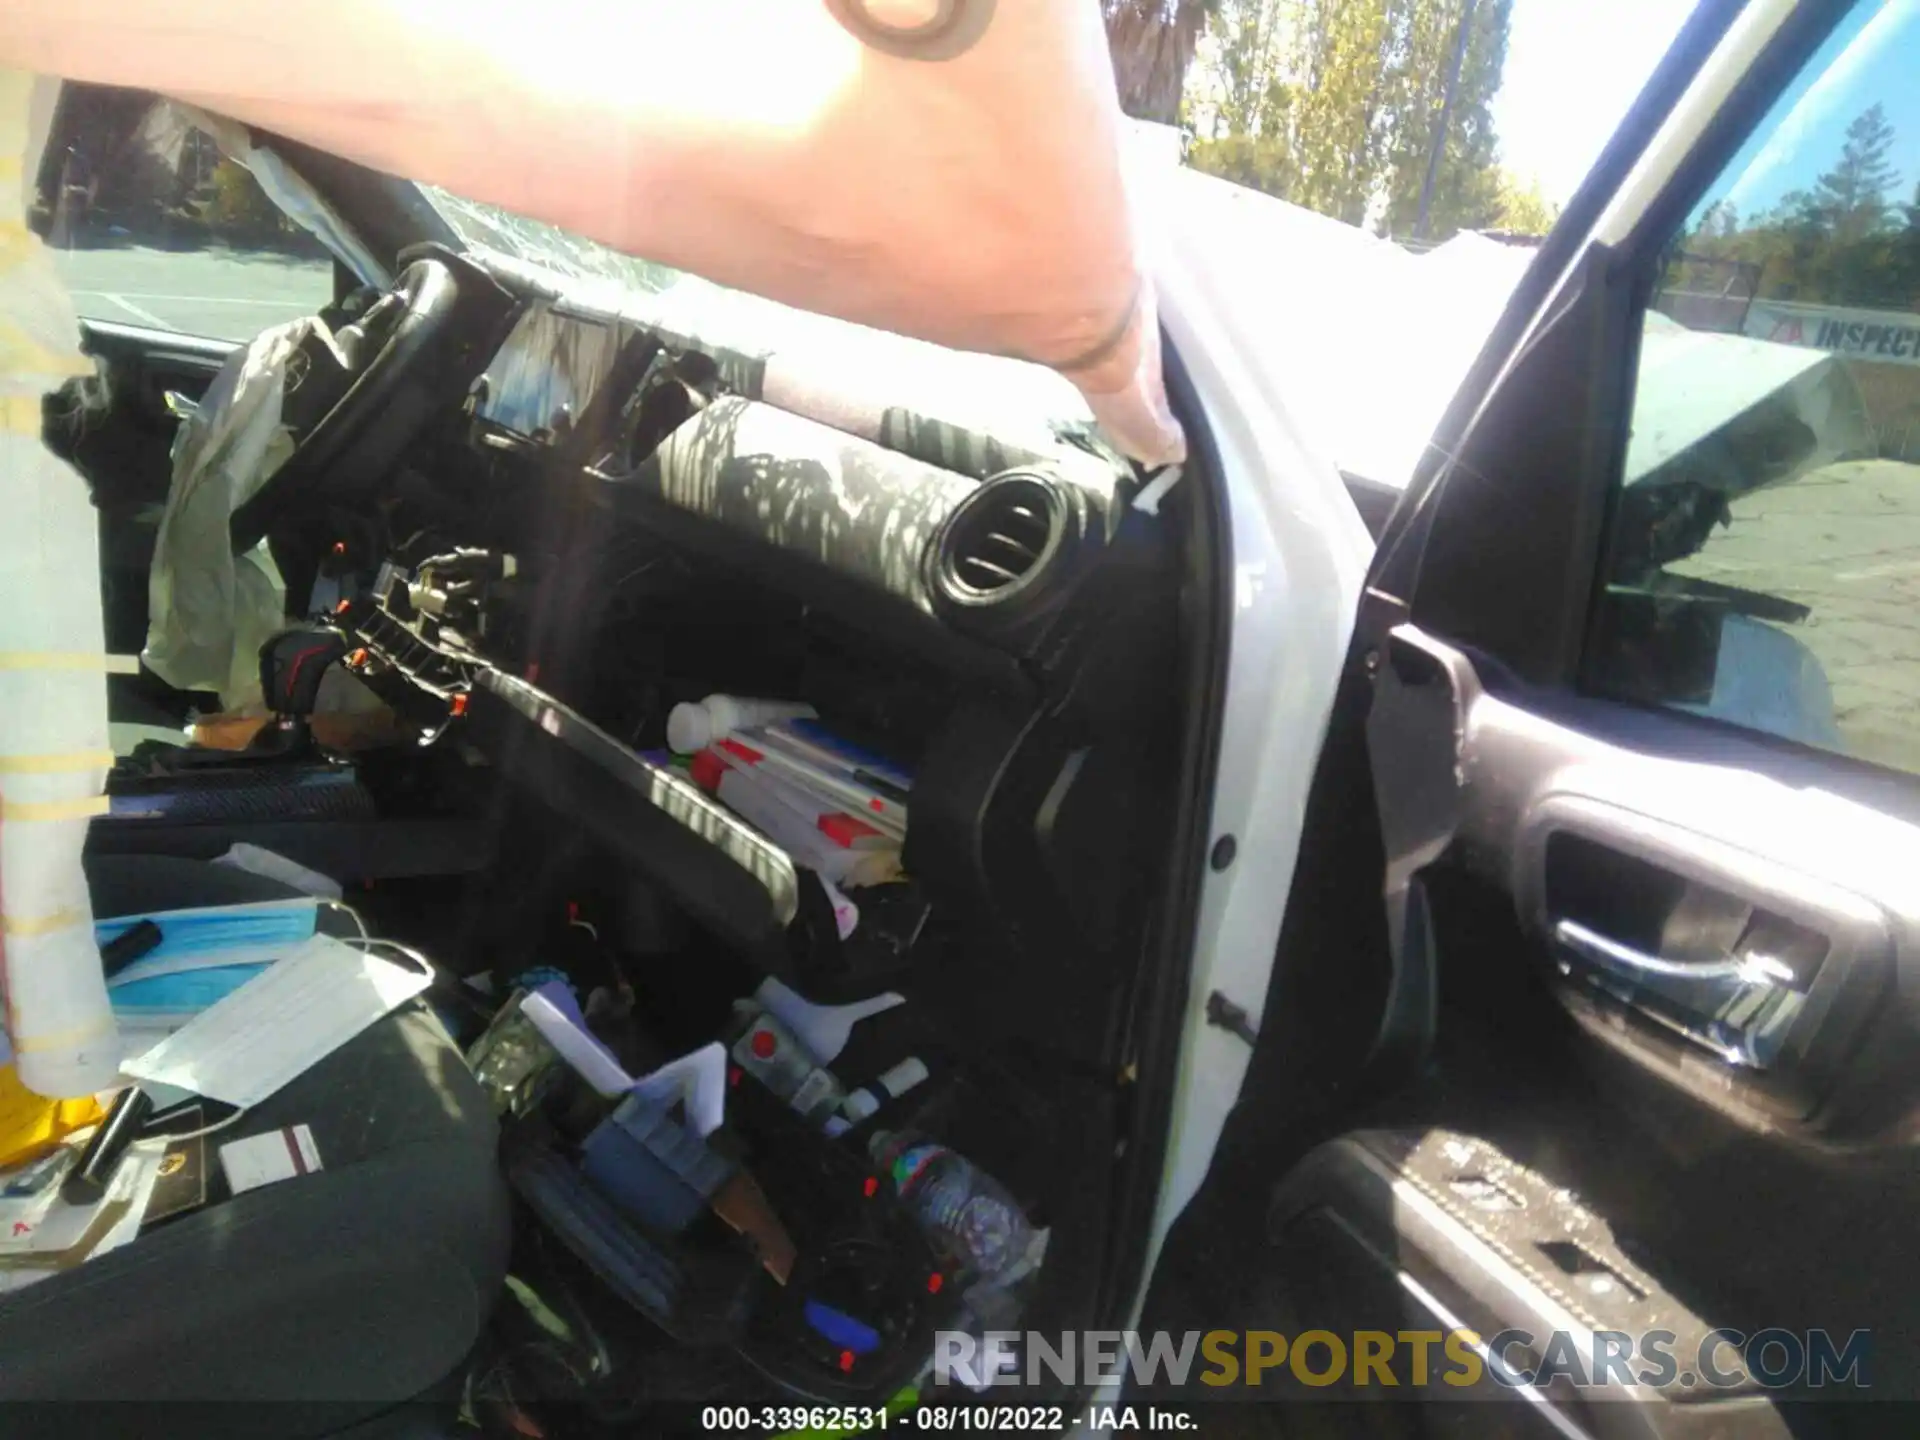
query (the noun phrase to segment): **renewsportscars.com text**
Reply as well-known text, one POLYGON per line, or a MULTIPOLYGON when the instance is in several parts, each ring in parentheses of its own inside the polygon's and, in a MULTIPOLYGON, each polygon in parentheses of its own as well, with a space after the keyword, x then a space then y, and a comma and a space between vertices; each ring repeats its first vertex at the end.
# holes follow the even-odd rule
POLYGON ((1377 1390, 1441 1386, 1461 1395, 1476 1388, 1639 1386, 1653 1389, 1835 1387, 1870 1389, 1871 1334, 1863 1329, 1850 1332, 1720 1329, 1685 1348, 1672 1330, 1536 1333, 1512 1329, 1484 1337, 1468 1330, 1306 1331, 1071 1332, 937 1332, 933 1381, 976 1389, 992 1385, 1064 1383, 1093 1386, 1124 1380, 1140 1386, 1200 1387, 1240 1396, 1269 1384, 1377 1390))

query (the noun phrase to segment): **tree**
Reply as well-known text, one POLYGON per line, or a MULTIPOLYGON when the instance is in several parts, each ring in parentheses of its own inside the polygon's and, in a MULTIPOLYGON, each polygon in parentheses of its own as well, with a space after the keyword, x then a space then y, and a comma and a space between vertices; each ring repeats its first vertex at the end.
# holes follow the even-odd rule
POLYGON ((1310 9, 1300 36, 1302 79, 1291 99, 1289 119, 1298 174, 1290 200, 1355 225, 1362 224, 1388 158, 1391 91, 1383 82, 1392 34, 1389 0, 1324 0, 1310 9))
POLYGON ((1820 176, 1802 206, 1808 219, 1815 221, 1829 238, 1842 243, 1855 241, 1882 230, 1892 218, 1888 197, 1899 177, 1887 158, 1896 137, 1882 105, 1876 103, 1854 120, 1848 128, 1840 158, 1832 169, 1820 176))
POLYGON ((1195 81, 1189 88, 1182 117, 1194 133, 1187 155, 1189 165, 1241 185, 1283 197, 1295 193, 1300 172, 1293 149, 1291 111, 1296 89, 1287 80, 1301 0, 1220 0, 1209 34, 1203 39, 1195 81))
POLYGON ((1832 167, 1816 179, 1811 189, 1788 194, 1768 216, 1759 235, 1747 242, 1762 255, 1768 294, 1832 304, 1904 305, 1910 297, 1901 265, 1901 246, 1894 232, 1898 213, 1889 196, 1899 177, 1887 159, 1896 135, 1878 103, 1859 115, 1848 127, 1840 155, 1832 167))
POLYGON ((1490 105, 1501 83, 1510 28, 1512 0, 1475 0, 1468 15, 1461 0, 1413 0, 1407 4, 1406 45, 1389 83, 1400 93, 1401 120, 1394 139, 1384 232, 1395 236, 1413 236, 1438 121, 1444 108, 1447 122, 1427 220, 1426 237, 1441 240, 1461 229, 1487 228, 1497 223, 1499 206, 1498 146, 1490 105), (1465 15, 1466 43, 1451 105, 1445 103, 1443 85, 1465 15))
POLYGON ((1207 139, 1273 137, 1284 135, 1292 88, 1287 83, 1289 57, 1302 0, 1219 0, 1209 37, 1205 79, 1211 84, 1189 86, 1189 107, 1196 100, 1205 105, 1207 139))
MULTIPOLYGON (((1196 133, 1190 164, 1357 225, 1381 219, 1388 233, 1411 235, 1444 100, 1446 76, 1463 33, 1464 0, 1219 0, 1189 103, 1188 119, 1196 133)), ((1440 239, 1461 228, 1492 226, 1500 216, 1497 147, 1488 106, 1503 68, 1511 0, 1474 0, 1433 192, 1429 234, 1440 239)))
POLYGON ((1298 172, 1290 145, 1284 137, 1229 135, 1218 138, 1198 139, 1192 142, 1187 159, 1192 167, 1245 187, 1280 196, 1290 195, 1297 183, 1298 172))
POLYGON ((1738 208, 1728 201, 1721 200, 1708 205, 1703 211, 1694 233, 1695 239, 1710 239, 1733 236, 1741 230, 1738 208))
POLYGON ((1219 0, 1101 0, 1122 110, 1137 118, 1169 124, 1176 121, 1189 67, 1200 35, 1219 0))
POLYGON ((1839 157, 1809 188, 1790 192, 1763 213, 1742 218, 1725 201, 1708 207, 1680 247, 1678 276, 1686 288, 1699 290, 1702 278, 1717 273, 1724 281, 1731 273, 1723 262, 1734 262, 1747 274, 1757 297, 1872 308, 1911 309, 1920 290, 1920 189, 1911 205, 1899 204, 1893 194, 1899 177, 1887 159, 1896 135, 1877 104, 1857 117, 1848 128, 1839 157))
POLYGON ((1495 202, 1495 226, 1500 230, 1518 235, 1545 236, 1552 228, 1559 216, 1559 207, 1546 199, 1535 179, 1524 180, 1505 168, 1498 171, 1495 202))

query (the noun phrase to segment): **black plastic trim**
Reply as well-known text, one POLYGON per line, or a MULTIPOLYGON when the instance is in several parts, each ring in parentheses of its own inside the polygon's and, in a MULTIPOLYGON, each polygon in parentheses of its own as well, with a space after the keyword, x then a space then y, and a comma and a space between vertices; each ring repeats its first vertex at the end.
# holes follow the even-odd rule
POLYGON ((694 917, 745 954, 772 969, 785 968, 785 928, 798 906, 798 881, 789 857, 688 783, 648 763, 563 704, 511 676, 483 668, 471 693, 466 732, 506 776, 665 887, 694 917))
POLYGON ((1590 610, 1607 511, 1608 485, 1626 429, 1637 333, 1634 291, 1620 281, 1607 248, 1592 244, 1583 255, 1551 315, 1530 339, 1528 353, 1500 380, 1466 434, 1431 514, 1412 597, 1412 617, 1431 631, 1501 655, 1507 666, 1539 684, 1571 680, 1577 669, 1590 610))

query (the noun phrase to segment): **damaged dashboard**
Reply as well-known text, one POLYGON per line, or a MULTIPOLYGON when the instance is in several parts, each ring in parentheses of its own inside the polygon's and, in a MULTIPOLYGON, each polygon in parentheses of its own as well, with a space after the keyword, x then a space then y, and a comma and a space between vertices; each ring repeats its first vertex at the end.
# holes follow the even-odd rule
POLYGON ((985 356, 966 356, 777 309, 826 328, 783 349, 750 348, 697 337, 691 324, 598 312, 534 296, 478 385, 469 407, 474 447, 574 487, 592 509, 698 555, 915 644, 956 637, 1029 664, 1058 649, 1082 597, 1111 609, 1108 579, 1125 570, 1125 591, 1143 597, 1166 572, 1162 526, 1130 505, 1144 481, 1102 442, 1064 381, 1036 367, 985 356))
POLYGON ((1065 1048, 1106 1055, 1121 1025, 1113 965, 1138 939, 1155 816, 1167 816, 1169 774, 1153 760, 1170 746, 1177 577, 1171 519, 1135 502, 1147 481, 1050 404, 1058 376, 987 357, 885 350, 897 368, 797 348, 778 356, 695 337, 693 328, 524 295, 521 314, 466 406, 465 436, 503 510, 491 524, 435 527, 442 544, 396 557, 333 621, 355 671, 428 740, 449 731, 661 888, 707 929, 808 993, 858 995, 907 964, 933 984, 955 984, 954 1013, 976 1004, 1065 1048), (913 770, 913 823, 903 842, 908 883, 861 892, 861 943, 889 936, 886 953, 850 959, 814 871, 696 783, 660 747, 665 709, 711 692, 794 697, 842 734, 913 770), (1009 1016, 935 953, 1006 967, 1026 988, 1058 990, 1009 1016), (1058 1018, 1084 1015, 1062 1042, 1058 1018))
POLYGON ((639 856, 695 917, 746 953, 769 959, 800 906, 793 862, 776 846, 671 769, 644 757, 564 702, 492 663, 483 652, 488 625, 502 592, 518 578, 515 557, 481 550, 463 550, 429 558, 410 570, 388 563, 368 593, 344 603, 329 622, 345 665, 431 744, 456 724, 504 771, 550 796, 611 848, 639 856))

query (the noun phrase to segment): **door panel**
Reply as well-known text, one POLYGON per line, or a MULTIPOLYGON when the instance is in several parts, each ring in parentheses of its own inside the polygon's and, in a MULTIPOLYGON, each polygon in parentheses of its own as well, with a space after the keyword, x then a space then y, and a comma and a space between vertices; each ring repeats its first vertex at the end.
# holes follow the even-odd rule
MULTIPOLYGON (((1920 944, 1920 804, 1904 785, 1864 773, 1839 777, 1828 762, 1726 726, 1526 687, 1409 625, 1389 637, 1388 681, 1375 692, 1374 727, 1404 745, 1423 726, 1456 757, 1455 828, 1446 837, 1449 862, 1512 895, 1516 920, 1540 954, 1539 977, 1596 1038, 1753 1129, 1831 1145, 1873 1142, 1920 1106, 1920 1014, 1912 1007, 1920 944), (1434 704, 1398 678, 1411 670, 1446 692, 1446 704, 1434 704), (1483 671, 1502 677, 1494 694, 1482 682, 1483 671)), ((1420 803, 1413 790, 1381 796, 1383 808, 1420 803)))
POLYGON ((1920 403, 1920 368, 1894 372, 1902 306, 1914 308, 1895 179, 1920 161, 1920 136, 1891 140, 1883 112, 1920 54, 1920 24, 1899 6, 1800 6, 1700 140, 1624 241, 1590 244, 1437 462, 1421 507, 1390 526, 1360 642, 1373 687, 1367 724, 1401 969, 1422 953, 1437 975, 1432 1066, 1423 1095, 1400 1094, 1383 1110, 1481 1139, 1575 1194, 1641 1268, 1710 1323, 1843 1351, 1863 1333, 1867 1365, 1839 1380, 1747 1350, 1769 1389, 1725 1434, 1785 1420, 1796 1433, 1870 1433, 1907 1420, 1897 1402, 1920 1400, 1920 1257, 1900 1239, 1920 1190, 1913 1120, 1920 1101, 1920 778, 1882 765, 1901 754, 1914 666, 1896 577, 1920 558, 1901 538, 1920 486, 1900 484, 1902 432, 1864 419, 1920 403), (1879 312, 1870 364, 1846 359, 1848 308, 1873 301, 1879 312), (1825 319, 1826 332, 1777 329, 1775 313, 1825 319))
MULTIPOLYGON (((1920 1399, 1920 1265, 1902 1238, 1920 1189, 1911 1125, 1920 1091, 1916 911, 1920 842, 1912 795, 1875 774, 1836 772, 1832 762, 1706 721, 1539 691, 1416 631, 1402 628, 1389 641, 1435 659, 1420 671, 1447 688, 1459 739, 1458 819, 1444 862, 1423 873, 1443 975, 1433 1112, 1443 1121, 1488 1136, 1581 1195, 1640 1258, 1717 1322, 1743 1329, 1826 1330, 1838 1340, 1869 1330, 1873 1401, 1855 1394, 1817 1422, 1841 1433, 1870 1433, 1903 1413, 1887 1402, 1920 1399)), ((1817 1417, 1792 1411, 1798 1429, 1817 1417)))
POLYGON ((177 421, 166 405, 170 391, 197 403, 235 345, 225 342, 96 321, 83 322, 83 348, 104 366, 106 407, 67 438, 63 449, 88 479, 102 508, 164 502, 170 478, 170 452, 177 421))
POLYGON ((1364 733, 1364 774, 1323 771, 1316 789, 1377 806, 1382 942, 1354 924, 1288 925, 1273 994, 1296 1002, 1385 963, 1390 976, 1367 1041, 1330 1054, 1301 1042, 1314 1019, 1267 1010, 1247 1088, 1189 1236, 1191 1264, 1162 1287, 1155 1325, 1517 1329, 1570 1333, 1675 1331, 1684 1363, 1721 1327, 1739 1334, 1747 1385, 1643 1377, 1611 1406, 1596 1387, 1502 1387, 1504 1406, 1371 1406, 1349 1378, 1324 1409, 1262 1409, 1257 1434, 1911 1434, 1920 1405, 1920 1251, 1909 1241, 1920 1174, 1920 654, 1908 642, 1920 558, 1920 462, 1901 417, 1920 407, 1920 119, 1906 110, 1920 18, 1899 4, 1769 5, 1758 52, 1726 44, 1692 84, 1721 108, 1637 171, 1661 182, 1595 206, 1609 228, 1555 236, 1444 424, 1427 467, 1382 534, 1329 757, 1364 733), (1280 1043, 1315 1057, 1316 1075, 1269 1051, 1280 1043), (1711 72, 1737 50, 1738 76, 1711 72))

